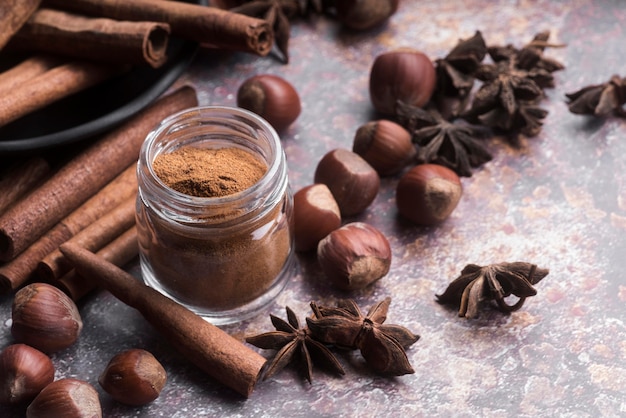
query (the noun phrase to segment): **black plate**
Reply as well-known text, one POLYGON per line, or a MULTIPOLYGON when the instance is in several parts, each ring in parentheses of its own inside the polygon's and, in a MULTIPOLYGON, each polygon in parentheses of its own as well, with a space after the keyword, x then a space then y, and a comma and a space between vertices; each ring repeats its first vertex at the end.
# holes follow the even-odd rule
MULTIPOLYGON (((81 141, 102 133, 116 126, 146 107, 162 94, 186 69, 191 62, 198 47, 196 43, 170 38, 168 49, 168 63, 157 69, 147 67, 138 67, 123 75, 112 79, 79 93, 63 99, 0 128, 0 155, 5 155, 44 150, 81 141)), ((192 3, 206 4, 206 0, 197 0, 192 3)))

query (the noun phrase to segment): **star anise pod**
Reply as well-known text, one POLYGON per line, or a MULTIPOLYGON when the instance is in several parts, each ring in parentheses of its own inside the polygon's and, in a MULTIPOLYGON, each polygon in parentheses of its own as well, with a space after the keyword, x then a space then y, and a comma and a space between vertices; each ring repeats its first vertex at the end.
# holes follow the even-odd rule
POLYGON ((290 308, 286 306, 287 321, 270 314, 271 322, 277 330, 245 338, 247 342, 260 348, 278 350, 271 360, 266 363, 263 370, 263 381, 282 369, 295 358, 299 356, 304 365, 305 378, 311 383, 312 377, 313 359, 317 360, 330 370, 341 375, 345 374, 341 365, 326 346, 312 338, 308 328, 301 328, 296 315, 290 308))
POLYGON ((475 79, 474 74, 479 67, 487 52, 487 47, 480 31, 476 31, 473 37, 464 40, 460 40, 456 46, 444 57, 435 61, 437 73, 437 93, 451 97, 466 97, 470 92, 474 84, 475 79))
POLYGON ((484 128, 468 124, 461 121, 451 122, 442 117, 438 111, 433 109, 426 110, 398 101, 396 108, 396 116, 400 124, 412 134, 412 141, 418 145, 417 158, 418 163, 436 163, 447 167, 455 171, 460 176, 471 176, 471 168, 479 166, 492 159, 491 154, 486 150, 481 141, 486 133, 484 128))
POLYGON ((626 102, 626 78, 622 78, 614 74, 608 82, 601 84, 587 86, 573 93, 565 94, 569 100, 568 107, 571 112, 577 114, 587 114, 599 117, 603 117, 612 113, 621 117, 626 117, 626 112, 623 107, 626 102))
POLYGON ((314 302, 310 303, 314 313, 314 318, 306 317, 307 323, 311 333, 318 341, 344 348, 353 349, 359 349, 367 364, 378 373, 398 376, 414 373, 406 354, 405 350, 418 340, 419 336, 402 326, 383 324, 386 318, 391 299, 387 298, 373 306, 365 317, 354 301, 350 300, 340 301, 337 307, 331 308, 317 306, 314 302))
POLYGON ((439 303, 446 304, 459 305, 459 316, 469 318, 476 318, 481 304, 488 301, 495 301, 499 310, 506 313, 514 311, 521 308, 526 298, 537 294, 534 286, 548 274, 550 270, 539 268, 534 264, 523 262, 503 262, 482 267, 474 264, 467 265, 461 272, 460 276, 451 282, 443 294, 436 296, 439 303), (519 299, 514 305, 509 305, 504 299, 511 295, 516 295, 519 299))

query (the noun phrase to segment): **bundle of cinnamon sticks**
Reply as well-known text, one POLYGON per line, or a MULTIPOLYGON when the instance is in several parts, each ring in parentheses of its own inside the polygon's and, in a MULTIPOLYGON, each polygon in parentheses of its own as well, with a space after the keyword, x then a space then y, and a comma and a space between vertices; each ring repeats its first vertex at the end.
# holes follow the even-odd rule
POLYGON ((166 62, 170 37, 175 37, 218 49, 249 52, 262 56, 269 54, 273 40, 273 31, 266 21, 221 9, 182 1, 158 0, 136 0, 130 1, 108 0, 3 0, 0 4, 0 63, 5 54, 18 52, 30 54, 20 62, 0 73, 0 127, 63 98, 88 88, 135 66, 146 65, 157 68, 166 62))

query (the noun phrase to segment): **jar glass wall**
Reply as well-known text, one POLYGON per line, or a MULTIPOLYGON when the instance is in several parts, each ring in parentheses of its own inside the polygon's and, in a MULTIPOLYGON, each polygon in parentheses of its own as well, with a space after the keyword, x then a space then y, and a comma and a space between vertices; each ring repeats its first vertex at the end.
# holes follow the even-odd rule
POLYGON ((286 159, 278 136, 268 123, 254 114, 243 109, 220 107, 198 107, 170 116, 148 135, 141 151, 138 166, 137 222, 142 276, 147 284, 216 324, 231 323, 252 316, 271 302, 280 292, 295 269, 292 224, 293 200, 288 181, 286 159), (153 162, 158 155, 170 153, 183 147, 216 149, 233 147, 247 151, 266 164, 267 169, 264 175, 252 186, 240 192, 220 197, 197 197, 178 192, 168 186, 155 173, 153 162))

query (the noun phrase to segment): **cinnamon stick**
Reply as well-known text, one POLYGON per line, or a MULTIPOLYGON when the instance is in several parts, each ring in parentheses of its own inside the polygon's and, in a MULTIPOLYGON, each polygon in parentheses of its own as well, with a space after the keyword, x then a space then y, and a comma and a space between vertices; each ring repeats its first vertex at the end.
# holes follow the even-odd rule
POLYGON ((110 63, 121 63, 133 65, 148 64, 155 68, 165 63, 170 30, 168 23, 119 21, 106 18, 93 18, 51 9, 41 8, 33 14, 20 30, 13 37, 7 48, 53 53, 81 59, 110 63))
MULTIPOLYGON (((132 196, 122 202, 110 212, 76 234, 67 241, 80 246, 93 252, 99 250, 116 238, 135 223, 135 209, 136 197, 132 196)), ((44 257, 38 264, 38 271, 41 276, 49 282, 54 281, 71 270, 71 264, 68 262, 60 251, 56 249, 44 257)))
POLYGON ((162 98, 140 113, 89 147, 63 167, 41 186, 0 216, 0 260, 11 260, 28 246, 100 189, 124 169, 137 160, 140 148, 146 136, 153 127, 167 116, 189 107, 197 106, 197 98, 193 88, 185 86, 162 98))
POLYGON ((123 172, 79 207, 66 217, 14 259, 8 263, 0 267, 0 294, 15 290, 31 278, 40 260, 74 235, 120 204, 124 200, 137 194, 136 164, 133 163, 123 172))
POLYGON ((29 191, 35 188, 34 186, 41 182, 46 175, 50 172, 50 166, 47 160, 41 157, 31 157, 12 166, 4 177, 0 179, 0 214, 7 210, 6 209, 29 191))
MULTIPOLYGON (((138 252, 137 229, 133 226, 125 232, 96 253, 101 258, 119 267, 124 266, 137 256, 138 252)), ((59 288, 69 296, 76 302, 97 287, 96 281, 89 277, 84 277, 78 273, 74 268, 54 283, 59 288)))
POLYGON ((36 55, 25 59, 19 63, 1 73, 0 74, 0 94, 6 94, 25 82, 47 71, 60 63, 60 59, 57 57, 40 55, 36 55))
POLYGON ((201 369, 223 384, 247 397, 252 393, 266 359, 225 332, 206 321, 186 308, 137 280, 133 276, 85 249, 72 244, 63 244, 60 248, 64 255, 72 262, 79 273, 85 277, 92 277, 101 285, 124 303, 138 310, 144 317, 150 323, 188 359, 201 369))
POLYGON ((0 126, 5 125, 25 115, 42 108, 54 102, 95 85, 119 72, 119 69, 88 62, 72 62, 55 67, 32 79, 28 83, 23 83, 14 89, 11 93, 0 96, 0 126))
POLYGON ((11 38, 23 25, 35 11, 39 6, 42 0, 2 0, 0 3, 0 49, 2 49, 11 38))
POLYGON ((274 36, 271 28, 265 20, 255 18, 213 7, 209 7, 183 2, 159 0, 81 0, 47 0, 43 4, 65 10, 96 16, 100 16, 120 20, 145 20, 168 23, 171 27, 172 35, 197 42, 201 44, 227 50, 235 50, 249 52, 264 56, 270 52, 274 36))

